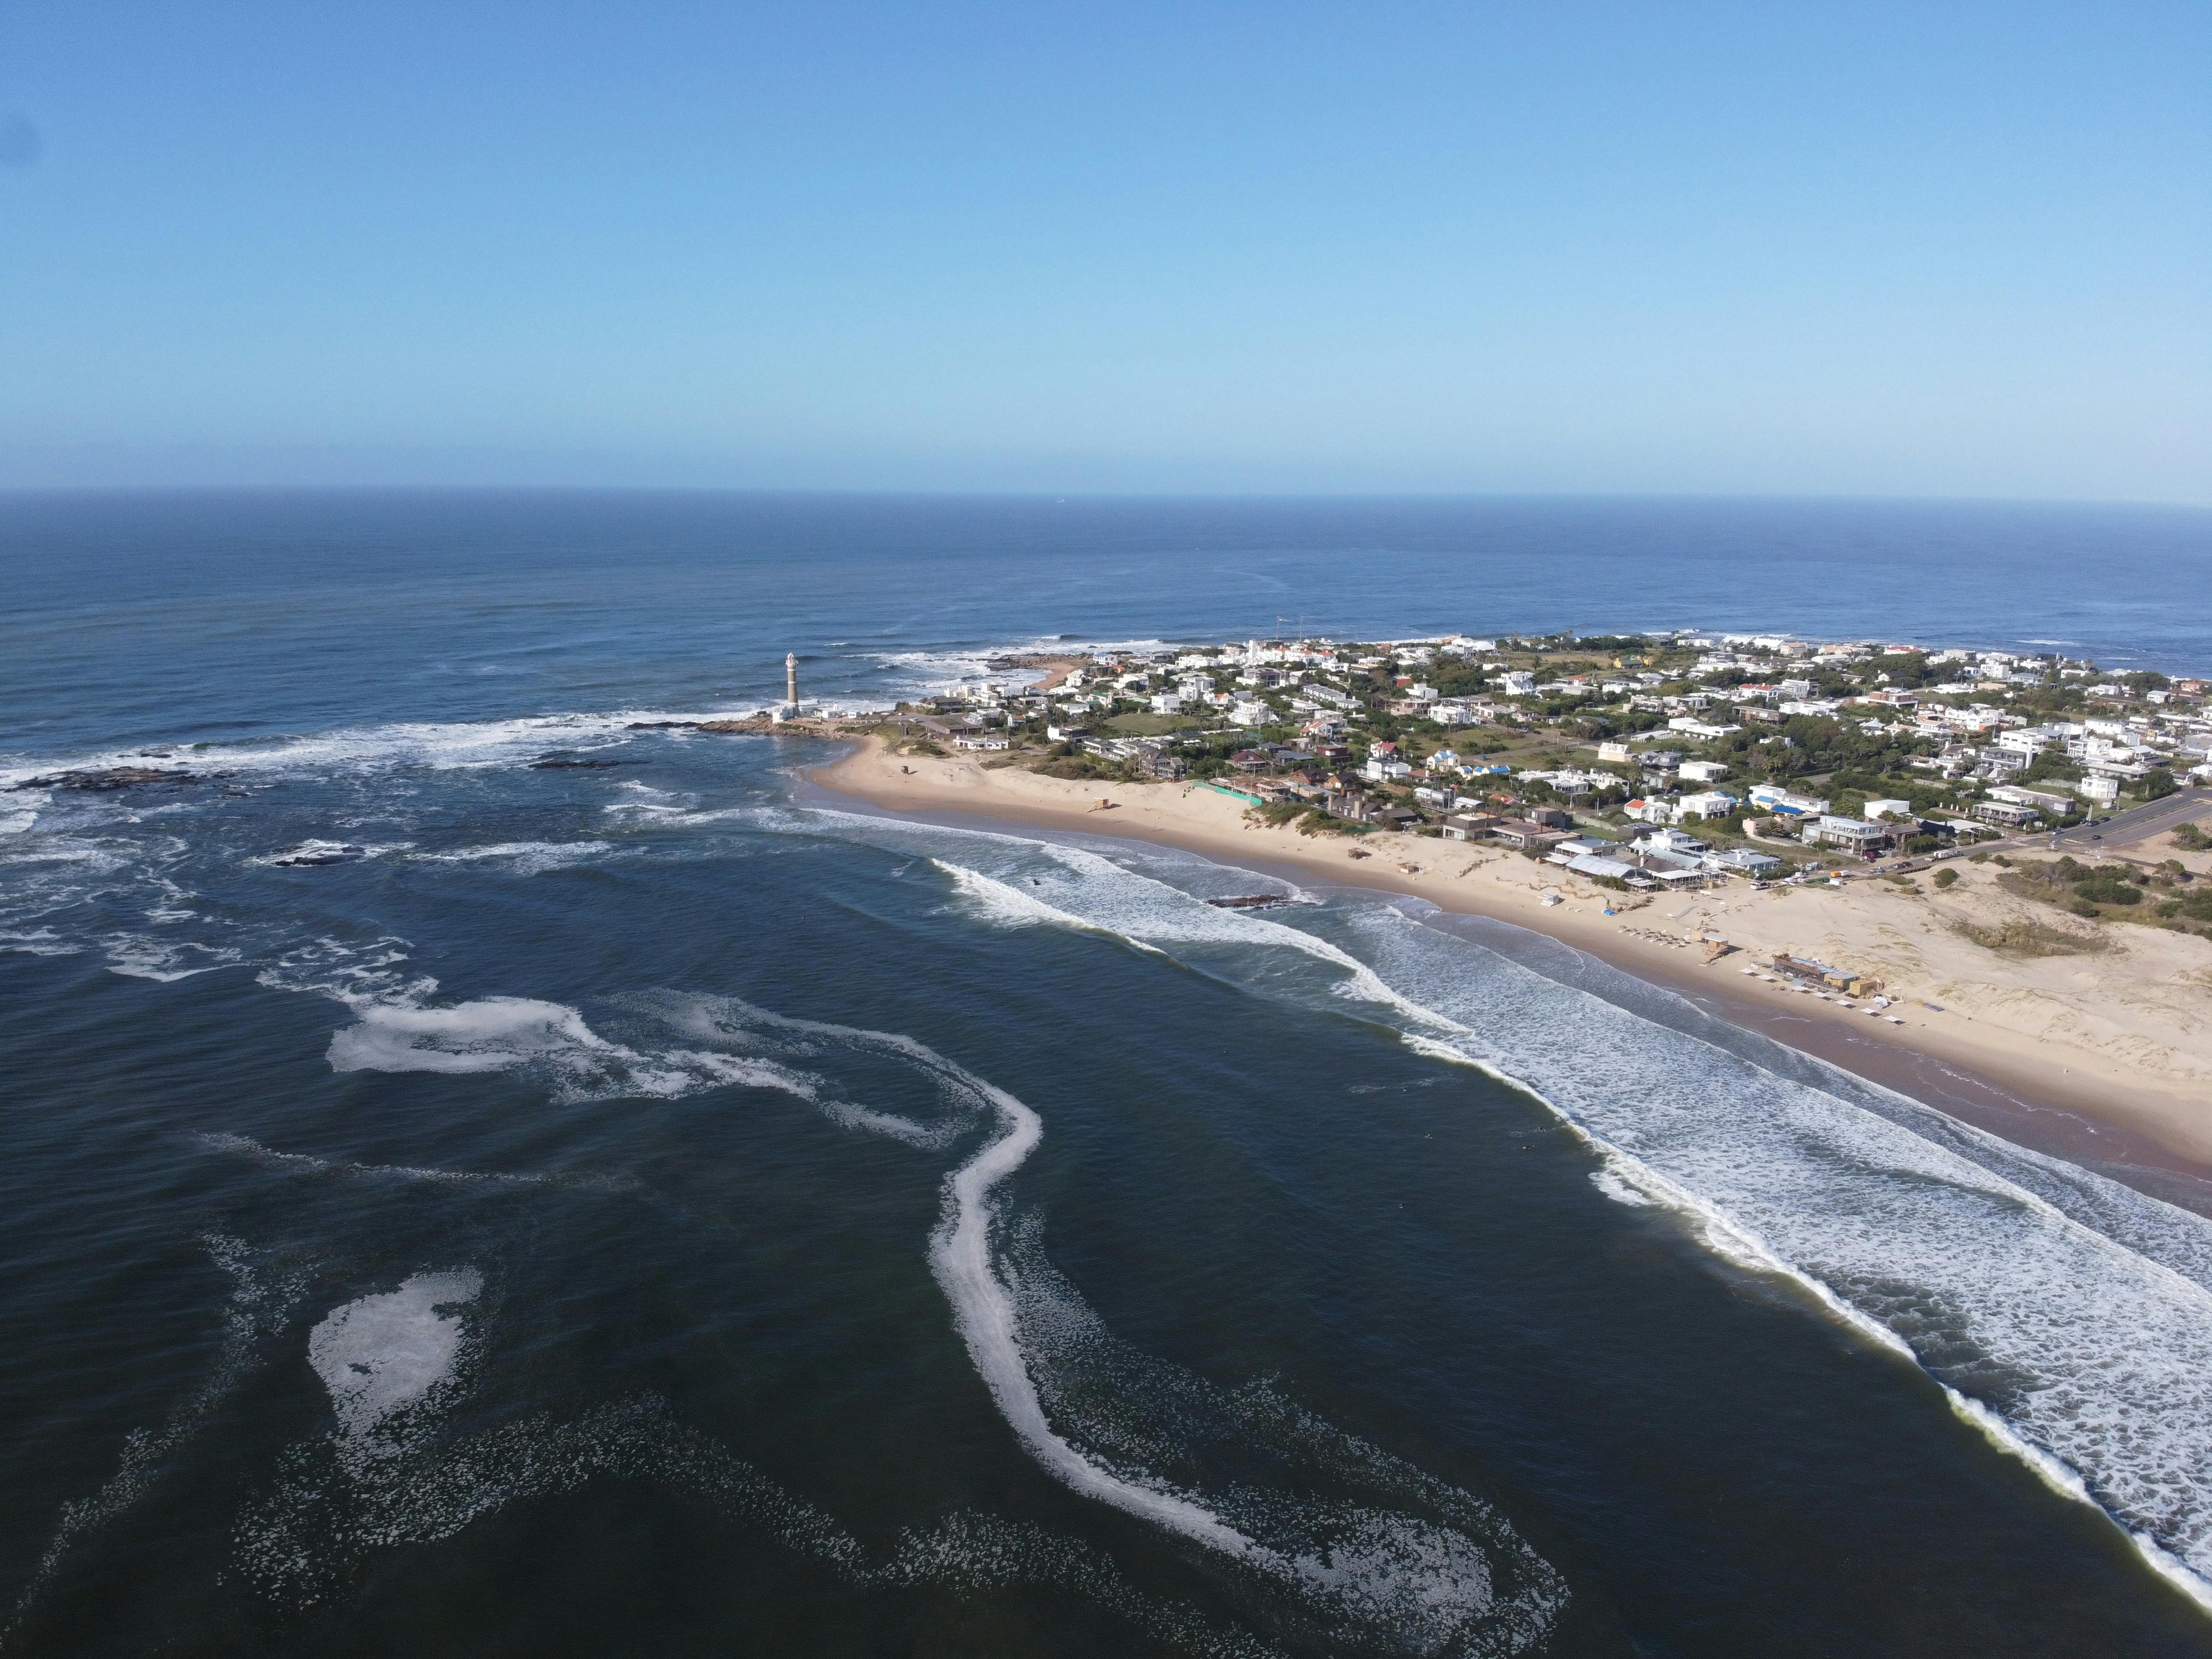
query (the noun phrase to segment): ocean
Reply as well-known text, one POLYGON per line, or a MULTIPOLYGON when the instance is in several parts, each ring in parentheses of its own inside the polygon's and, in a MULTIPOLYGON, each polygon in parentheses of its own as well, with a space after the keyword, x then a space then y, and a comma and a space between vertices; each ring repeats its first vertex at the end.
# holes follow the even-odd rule
POLYGON ((2212 668, 2212 514, 2166 509, 1702 501, 1103 501, 544 494, 8 496, 0 508, 0 786, 88 763, 186 767, 193 782, 96 794, 34 787, 0 792, 0 1653, 1844 1655, 2212 1653, 2212 1224, 2198 1185, 2019 1148, 1528 933, 1357 888, 1321 890, 1117 839, 894 821, 806 783, 830 745, 656 725, 771 700, 793 650, 810 697, 876 705, 1048 643, 1689 625, 2060 650, 2114 667, 2212 668), (1291 902, 1248 914, 1202 902, 1263 885, 1291 902), (286 861, 315 841, 364 849, 340 863, 286 861))

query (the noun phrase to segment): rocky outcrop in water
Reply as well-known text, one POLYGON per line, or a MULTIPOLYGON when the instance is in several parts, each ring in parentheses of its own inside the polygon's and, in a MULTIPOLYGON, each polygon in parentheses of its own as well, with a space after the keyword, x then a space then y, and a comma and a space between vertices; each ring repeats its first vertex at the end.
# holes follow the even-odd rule
POLYGON ((356 861, 368 856, 368 849, 362 846, 310 840, 270 860, 273 865, 289 867, 326 866, 356 861))
POLYGON ((117 767, 94 770, 72 770, 28 779, 12 786, 16 789, 56 789, 94 793, 102 793, 143 787, 177 787, 200 781, 199 775, 172 769, 117 767))

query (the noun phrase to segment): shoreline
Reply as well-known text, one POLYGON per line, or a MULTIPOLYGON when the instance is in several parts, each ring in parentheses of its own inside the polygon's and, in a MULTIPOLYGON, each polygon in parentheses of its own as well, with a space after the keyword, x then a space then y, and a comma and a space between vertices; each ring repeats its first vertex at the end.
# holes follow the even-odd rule
MULTIPOLYGON (((1246 822, 1243 799, 1194 784, 1072 782, 959 757, 891 757, 880 738, 862 738, 842 757, 800 775, 815 790, 884 812, 969 828, 1049 829, 1153 842, 1309 884, 1376 890, 1419 897, 1451 914, 1488 918, 1570 947, 1686 1000, 1713 1018, 1752 1030, 2021 1146, 2111 1173, 2140 1172, 2131 1185, 2212 1215, 2212 1059, 2182 1049, 2180 1084, 2130 1074, 2088 1042, 2018 1030, 2017 986, 1983 986, 1992 1008, 1961 1007, 1955 976, 1937 1006, 1916 987, 1900 986, 1903 1028, 1739 973, 1739 966, 1768 957, 1746 927, 1752 899, 1797 904, 1805 924, 1839 893, 1668 895, 1636 908, 1550 866, 1483 846, 1380 833, 1360 839, 1366 859, 1348 859, 1350 844, 1246 822), (1699 963, 1686 936, 1716 926, 1740 947, 1715 963, 1699 963), (2207 1082, 2198 1093, 2187 1073, 2200 1063, 2207 1082), (1601 914, 1607 897, 1624 907, 1616 917, 1601 914)), ((2077 971, 2062 957, 2025 964, 2052 981, 2077 971)), ((1878 893, 1870 899, 1910 906, 1906 897, 1878 893)))

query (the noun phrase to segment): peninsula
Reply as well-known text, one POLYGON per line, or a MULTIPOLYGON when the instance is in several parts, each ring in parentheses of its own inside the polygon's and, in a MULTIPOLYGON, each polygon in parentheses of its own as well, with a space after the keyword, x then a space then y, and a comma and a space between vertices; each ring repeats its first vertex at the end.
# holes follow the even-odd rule
POLYGON ((2078 1119, 2075 1155, 2118 1155, 2094 1143, 2100 1125, 2192 1169, 2212 1164, 2212 722, 2202 680, 2102 673, 2088 662, 1867 642, 1819 645, 1779 637, 1667 635, 1431 639, 1348 644, 1308 639, 994 664, 1001 674, 875 715, 782 724, 862 741, 816 781, 891 811, 958 815, 1170 842, 1226 861, 1275 866, 1299 878, 1389 889, 1545 933, 1855 1070, 1925 1096, 1929 1078, 2078 1119))

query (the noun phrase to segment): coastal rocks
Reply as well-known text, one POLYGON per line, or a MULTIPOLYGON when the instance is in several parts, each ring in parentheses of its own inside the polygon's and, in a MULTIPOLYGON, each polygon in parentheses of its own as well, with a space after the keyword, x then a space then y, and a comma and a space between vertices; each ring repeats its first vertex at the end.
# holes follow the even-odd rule
POLYGON ((283 867, 319 866, 357 861, 368 856, 368 848, 353 844, 310 840, 270 859, 271 865, 283 867))
POLYGON ((15 790, 54 789, 90 793, 106 793, 136 787, 178 787, 202 781, 197 775, 173 769, 125 766, 90 770, 71 770, 25 780, 13 786, 15 790))
POLYGON ((530 763, 529 770, 601 769, 617 768, 622 763, 617 760, 559 753, 556 752, 542 756, 530 763))

